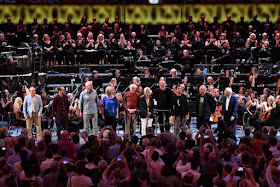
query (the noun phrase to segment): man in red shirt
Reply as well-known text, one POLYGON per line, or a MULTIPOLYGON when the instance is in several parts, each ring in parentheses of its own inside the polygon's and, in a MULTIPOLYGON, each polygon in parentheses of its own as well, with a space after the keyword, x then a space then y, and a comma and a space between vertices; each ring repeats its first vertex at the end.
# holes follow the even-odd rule
POLYGON ((63 87, 59 87, 58 90, 58 94, 54 97, 52 107, 53 119, 56 123, 57 131, 57 135, 58 139, 60 139, 61 127, 64 126, 68 131, 68 119, 69 107, 68 98, 65 94, 65 88, 63 87))
POLYGON ((125 109, 125 131, 126 132, 130 135, 130 137, 134 136, 136 131, 137 113, 138 108, 139 104, 140 97, 138 93, 136 91, 137 86, 135 84, 131 84, 129 87, 130 91, 128 91, 124 94, 123 99, 123 105, 125 109), (131 130, 131 124, 132 126, 132 133, 131 130))
POLYGON ((260 132, 259 130, 255 132, 255 140, 251 142, 251 143, 253 147, 255 152, 255 156, 259 156, 262 155, 262 144, 266 144, 266 142, 262 140, 262 135, 261 130, 260 132))
POLYGON ((76 153, 75 144, 69 140, 69 134, 67 130, 64 130, 61 135, 61 141, 58 142, 59 149, 61 150, 62 148, 66 148, 67 150, 67 157, 71 159, 75 159, 76 157, 76 153))

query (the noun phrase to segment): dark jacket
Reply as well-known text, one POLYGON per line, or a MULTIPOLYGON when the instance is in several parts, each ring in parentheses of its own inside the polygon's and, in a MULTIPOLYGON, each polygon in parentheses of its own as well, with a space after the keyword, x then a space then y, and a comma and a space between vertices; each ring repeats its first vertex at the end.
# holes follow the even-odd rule
MULTIPOLYGON (((148 108, 145 96, 143 96, 145 95, 141 96, 140 101, 140 117, 142 118, 146 118, 147 114, 147 108, 148 108)), ((151 112, 151 114, 150 118, 153 118, 154 110, 154 101, 152 96, 150 96, 149 99, 149 112, 151 112)))
MULTIPOLYGON (((207 92, 204 96, 204 102, 203 111, 203 115, 204 119, 209 120, 210 117, 212 113, 211 110, 211 106, 214 105, 213 107, 217 106, 216 105, 216 103, 213 97, 213 96, 208 93, 207 92)), ((197 97, 197 98, 196 104, 197 114, 199 113, 199 109, 200 97, 201 96, 200 93, 197 97)))
POLYGON ((222 110, 222 114, 226 120, 227 117, 228 118, 230 118, 232 115, 236 120, 238 117, 238 100, 236 96, 232 95, 231 96, 230 101, 229 103, 227 115, 225 117, 226 107, 226 96, 223 96, 222 101, 223 105, 222 110))

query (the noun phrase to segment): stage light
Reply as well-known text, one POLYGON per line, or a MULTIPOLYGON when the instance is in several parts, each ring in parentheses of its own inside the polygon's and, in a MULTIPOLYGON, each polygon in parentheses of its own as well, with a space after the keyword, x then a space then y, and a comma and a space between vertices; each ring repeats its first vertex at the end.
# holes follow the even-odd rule
POLYGON ((159 4, 159 0, 149 0, 149 3, 152 4, 159 4))

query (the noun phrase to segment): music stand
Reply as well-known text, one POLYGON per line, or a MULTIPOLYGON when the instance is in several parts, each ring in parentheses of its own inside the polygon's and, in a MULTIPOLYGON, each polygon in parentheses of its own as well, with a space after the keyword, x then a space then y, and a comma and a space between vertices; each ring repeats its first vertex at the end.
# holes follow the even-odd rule
POLYGON ((124 56, 131 56, 135 57, 137 53, 138 52, 134 49, 132 50, 123 50, 122 52, 124 56))
POLYGON ((172 85, 177 85, 181 84, 182 80, 181 78, 174 78, 168 77, 166 80, 167 85, 170 87, 174 86, 172 85))
POLYGON ((193 77, 189 77, 189 82, 195 86, 200 85, 202 85, 204 82, 204 77, 202 76, 191 76, 193 77))
POLYGON ((170 69, 174 67, 175 63, 175 61, 173 60, 169 60, 167 61, 163 61, 159 64, 164 68, 166 68, 170 69))
POLYGON ((141 81, 141 85, 147 87, 149 87, 153 85, 155 81, 155 79, 153 78, 142 78, 140 79, 141 81))
POLYGON ((139 66, 143 66, 147 67, 150 66, 151 62, 151 60, 138 60, 137 62, 136 60, 136 65, 139 66))
POLYGON ((228 88, 230 84, 230 80, 229 77, 220 77, 219 84, 219 85, 220 90, 224 90, 227 86, 228 88))
POLYGON ((262 75, 258 75, 256 81, 258 84, 272 84, 276 82, 276 81, 273 77, 268 75, 269 76, 262 75))

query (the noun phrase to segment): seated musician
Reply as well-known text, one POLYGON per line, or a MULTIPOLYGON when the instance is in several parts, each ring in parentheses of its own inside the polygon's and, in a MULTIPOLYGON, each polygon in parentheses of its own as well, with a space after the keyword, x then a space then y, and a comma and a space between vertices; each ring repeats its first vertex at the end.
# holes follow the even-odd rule
POLYGON ((238 107, 238 117, 239 115, 238 119, 237 124, 242 125, 242 126, 246 124, 243 124, 243 118, 244 114, 246 111, 246 98, 243 96, 239 96, 238 99, 238 104, 239 102, 238 107))
POLYGON ((179 78, 177 74, 177 71, 174 67, 173 70, 172 68, 170 72, 171 74, 171 78, 175 78, 173 79, 178 78, 179 78))
POLYGON ((11 97, 10 99, 10 95, 8 90, 4 90, 2 93, 1 104, 2 113, 4 116, 4 120, 8 122, 6 123, 9 123, 9 117, 8 112, 10 112, 12 110, 13 106, 13 101, 11 97))
POLYGON ((14 64, 13 58, 14 57, 10 56, 8 57, 8 61, 5 66, 5 74, 10 75, 15 75, 17 72, 17 66, 15 62, 14 64))
POLYGON ((125 78, 121 75, 121 71, 117 69, 114 74, 115 74, 115 78, 125 78))
POLYGON ((213 78, 214 77, 208 76, 207 79, 206 85, 211 86, 209 85, 213 85, 214 87, 218 87, 217 86, 213 78))
POLYGON ((4 47, 7 46, 8 42, 5 38, 4 32, 3 34, 1 31, 0 36, 0 46, 4 47))
POLYGON ((148 60, 148 57, 144 55, 143 56, 143 52, 141 48, 140 50, 139 48, 137 58, 138 61, 143 60, 148 60))
POLYGON ((42 113, 43 117, 41 121, 42 127, 42 129, 46 129, 48 126, 49 121, 50 121, 50 125, 51 129, 53 127, 53 123, 54 123, 52 119, 53 115, 52 117, 52 106, 51 108, 52 102, 53 102, 51 97, 48 95, 47 94, 45 90, 42 90, 41 92, 41 96, 43 107, 43 109, 42 113))
POLYGON ((165 51, 166 50, 165 46, 161 45, 161 41, 159 40, 157 40, 156 43, 155 47, 154 45, 154 50, 157 51, 165 51))
POLYGON ((42 90, 41 93, 41 97, 43 105, 43 112, 41 112, 47 116, 43 116, 43 118, 48 117, 49 117, 48 114, 49 116, 49 112, 51 108, 49 108, 51 100, 51 97, 48 95, 47 94, 45 90, 42 90), (49 109, 47 113, 46 110, 48 109, 49 109))
POLYGON ((78 105, 79 99, 77 98, 75 99, 72 93, 68 93, 70 94, 67 94, 69 103, 69 113, 68 118, 70 126, 70 131, 76 132, 80 129, 78 128, 82 128, 82 117, 80 117, 80 111, 78 107, 78 105))
POLYGON ((262 110, 262 113, 258 116, 260 117, 256 120, 256 124, 255 128, 258 130, 259 130, 264 126, 274 124, 272 123, 273 119, 271 114, 273 109, 274 107, 275 109, 275 98, 273 96, 269 96, 267 99, 267 103, 263 103, 262 108, 259 110, 262 110))
POLYGON ((271 114, 273 115, 271 115, 272 117, 272 124, 273 124, 275 129, 279 129, 280 127, 280 96, 279 94, 276 98, 275 102, 273 104, 273 110, 271 114))
POLYGON ((16 126, 20 126, 26 128, 26 119, 24 117, 21 109, 23 104, 23 100, 19 97, 17 97, 14 102, 13 108, 13 112, 12 125, 16 126))
POLYGON ((170 50, 167 50, 166 53, 166 55, 162 57, 162 61, 174 60, 173 59, 173 58, 172 54, 170 50))
POLYGON ((144 75, 143 75, 139 78, 152 78, 152 77, 148 68, 145 68, 144 71, 144 75))

